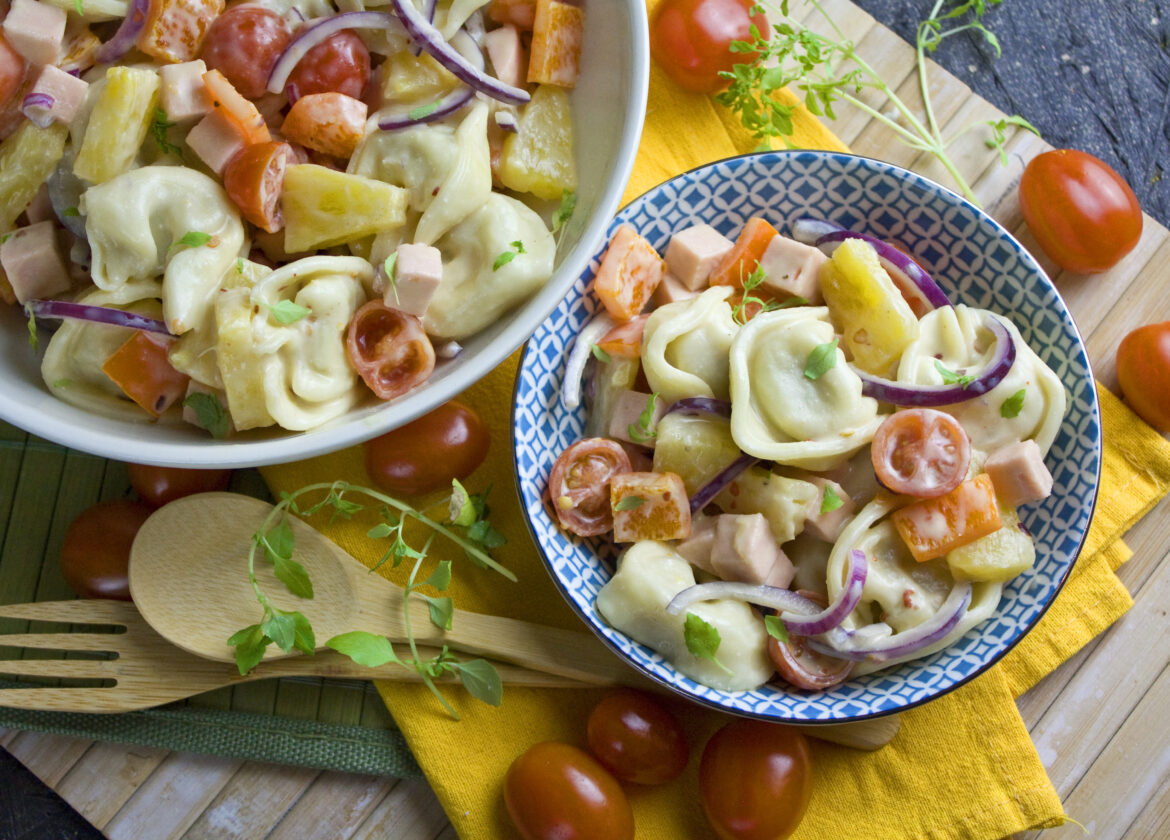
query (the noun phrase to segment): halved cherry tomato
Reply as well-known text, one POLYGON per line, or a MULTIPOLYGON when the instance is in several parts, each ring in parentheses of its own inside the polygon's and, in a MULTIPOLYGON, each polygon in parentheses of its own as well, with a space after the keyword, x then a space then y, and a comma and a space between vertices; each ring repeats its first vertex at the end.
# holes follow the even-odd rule
MULTIPOLYGON (((796 688, 813 691, 826 689, 845 681, 853 667, 852 661, 822 654, 809 648, 805 637, 790 634, 787 643, 769 635, 767 645, 768 655, 781 677, 796 688)), ((828 602, 820 594, 799 589, 800 594, 824 607, 828 602)))
POLYGON ((287 143, 279 141, 250 144, 234 156, 225 168, 223 175, 224 188, 233 202, 248 221, 270 233, 275 233, 282 229, 284 223, 280 207, 280 198, 285 170, 293 161, 295 157, 292 147, 287 143))
POLYGON ((760 35, 766 38, 770 30, 764 13, 750 14, 755 0, 663 0, 657 8, 651 24, 651 54, 673 80, 686 89, 701 93, 711 93, 726 87, 730 81, 720 75, 720 71, 731 71, 735 64, 752 62, 756 53, 740 54, 730 52, 731 41, 752 41, 751 26, 755 25, 760 35))
POLYGON ((364 102, 341 93, 328 92, 303 95, 292 105, 281 127, 281 132, 291 141, 310 149, 334 156, 347 158, 352 155, 363 135, 368 108, 364 102))
POLYGON ((597 348, 610 355, 623 358, 637 358, 640 354, 645 324, 649 317, 649 314, 639 315, 624 323, 620 323, 604 335, 597 343, 597 348))
POLYGON ((509 815, 524 840, 631 840, 634 834, 633 814, 628 799, 617 781, 595 760, 578 748, 560 742, 543 742, 534 745, 516 759, 508 769, 504 784, 504 799, 509 815))
POLYGON ((634 690, 622 689, 607 694, 591 712, 587 725, 587 739, 590 751, 618 779, 639 784, 662 784, 679 776, 685 768, 689 757, 689 749, 681 727, 674 715, 648 695, 634 690))
POLYGON ((380 300, 371 300, 358 309, 348 327, 347 350, 351 363, 365 382, 380 399, 388 400, 405 393, 426 380, 433 371, 435 364, 434 349, 418 318, 388 307, 380 300))
POLYGON ((801 733, 786 725, 752 720, 738 720, 726 725, 713 735, 705 746, 700 765, 700 792, 704 811, 711 825, 722 840, 783 840, 795 830, 804 816, 811 794, 811 760, 807 741, 801 733))
POLYGON ((313 93, 339 92, 359 100, 369 80, 371 69, 370 54, 364 42, 351 30, 343 30, 310 49, 298 63, 290 75, 286 88, 292 87, 296 95, 290 95, 290 100, 313 93))
POLYGON ((1030 230, 1045 253, 1062 268, 1077 273, 1100 273, 1114 266, 1135 247, 1140 238, 1143 224, 1142 210, 1135 194, 1126 181, 1105 162, 1087 153, 1071 149, 1056 149, 1040 154, 1029 162, 1022 175, 1019 187, 1020 208, 1030 230))
POLYGON ((279 14, 257 5, 238 5, 227 9, 213 21, 204 42, 201 55, 208 68, 219 70, 244 97, 255 99, 265 94, 270 71, 291 40, 292 34, 290 27, 279 14))
POLYGON ((246 144, 266 143, 272 140, 267 124, 253 102, 241 95, 219 70, 208 70, 202 77, 214 108, 219 109, 239 131, 246 144))
POLYGON ((375 485, 393 494, 415 495, 450 486, 452 479, 464 479, 482 463, 488 451, 490 440, 487 426, 473 409, 457 401, 450 401, 421 417, 397 429, 368 441, 364 448, 366 470, 375 485))
POLYGON ((1150 425, 1162 432, 1170 432, 1170 321, 1140 327, 1131 332, 1122 340, 1117 353, 1117 368, 1119 383, 1126 400, 1132 409, 1150 425))
POLYGON ((161 338, 137 329, 120 348, 108 357, 100 368, 129 397, 151 416, 158 417, 185 394, 190 377, 177 371, 169 362, 168 349, 173 340, 161 338))
POLYGON ((128 567, 131 546, 139 529, 153 511, 152 507, 142 502, 125 499, 117 499, 97 503, 79 514, 69 527, 62 545, 59 560, 63 577, 70 588, 82 597, 129 600, 128 567))
POLYGON ((609 485, 614 476, 629 472, 631 468, 629 458, 618 443, 604 438, 588 438, 577 442, 562 452, 553 465, 548 486, 550 502, 562 526, 578 536, 594 536, 606 533, 613 525, 609 485))
POLYGON ((127 463, 127 472, 131 485, 143 502, 153 507, 159 507, 177 499, 193 494, 227 489, 232 470, 224 469, 200 469, 157 466, 127 463))
POLYGON ((970 441, 964 429, 954 417, 944 412, 926 408, 900 410, 886 418, 878 428, 871 446, 871 459, 876 474, 881 483, 894 492, 924 498, 938 497, 952 491, 966 478, 971 454, 970 441))

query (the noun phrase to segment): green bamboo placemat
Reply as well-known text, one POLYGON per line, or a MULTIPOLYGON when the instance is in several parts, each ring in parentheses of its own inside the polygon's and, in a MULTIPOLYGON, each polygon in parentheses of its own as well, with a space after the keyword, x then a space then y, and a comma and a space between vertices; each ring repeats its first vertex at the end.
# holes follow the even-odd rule
MULTIPOLYGON (((113 715, 25 711, 0 707, 0 726, 247 759, 374 775, 416 776, 421 773, 379 696, 369 682, 310 678, 281 678, 225 688, 156 709, 113 715)), ((0 421, 0 604, 61 600, 75 597, 61 576, 57 557, 66 531, 75 516, 95 502, 132 494, 124 465, 44 441, 0 421)), ((256 471, 244 470, 234 472, 231 490, 266 499, 268 491, 256 471)), ((26 632, 30 622, 0 619, 0 633, 26 632)), ((70 627, 35 621, 33 631, 62 632, 70 627)), ((0 661, 22 655, 19 651, 0 646, 0 661)))

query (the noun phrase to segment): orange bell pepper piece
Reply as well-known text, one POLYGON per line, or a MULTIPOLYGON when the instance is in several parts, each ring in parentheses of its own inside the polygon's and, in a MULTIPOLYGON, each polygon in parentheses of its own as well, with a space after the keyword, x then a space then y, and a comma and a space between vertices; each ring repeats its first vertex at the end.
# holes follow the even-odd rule
POLYGON ((965 481, 945 495, 920 501, 894 512, 891 517, 896 528, 916 561, 922 562, 940 557, 952 550, 994 532, 1003 526, 992 482, 988 474, 984 473, 965 481))

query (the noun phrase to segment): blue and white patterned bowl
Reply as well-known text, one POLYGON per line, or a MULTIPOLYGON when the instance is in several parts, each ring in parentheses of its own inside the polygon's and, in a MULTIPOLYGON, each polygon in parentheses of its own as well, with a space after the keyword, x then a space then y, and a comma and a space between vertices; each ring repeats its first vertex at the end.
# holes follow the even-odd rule
POLYGON ((837 153, 787 151, 737 157, 695 169, 649 191, 620 211, 609 231, 627 221, 661 251, 672 233, 700 220, 733 237, 750 216, 762 215, 783 232, 800 216, 820 217, 901 244, 932 273, 952 299, 1010 317, 1025 339, 1063 381, 1070 395, 1068 412, 1047 460, 1056 482, 1050 498, 1025 508, 1024 521, 1035 538, 1038 558, 1033 568, 1009 582, 996 614, 944 651, 890 670, 854 679, 825 692, 803 692, 770 685, 748 692, 721 692, 689 680, 653 651, 608 626, 594 607, 596 595, 611 573, 617 551, 603 540, 585 540, 563 532, 543 500, 549 472, 558 454, 583 435, 584 410, 564 410, 559 398, 567 352, 576 334, 600 306, 587 291, 605 248, 601 249, 565 299, 527 343, 514 393, 513 430, 516 471, 527 520, 552 576, 574 610, 612 648, 653 679, 699 703, 746 716, 807 723, 857 720, 907 709, 947 692, 987 669, 1035 625, 1059 591, 1081 547, 1095 506, 1099 477, 1101 430, 1096 392, 1085 348, 1063 301, 1039 265, 1003 227, 962 198, 916 174, 879 161, 837 153))

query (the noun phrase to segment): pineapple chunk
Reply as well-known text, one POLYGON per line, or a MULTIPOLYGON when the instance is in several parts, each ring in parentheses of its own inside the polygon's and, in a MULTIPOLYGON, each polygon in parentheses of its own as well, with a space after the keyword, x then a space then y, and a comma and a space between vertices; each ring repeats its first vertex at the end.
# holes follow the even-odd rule
POLYGON ((425 52, 416 57, 407 50, 402 50, 387 58, 381 69, 383 100, 385 104, 402 102, 413 103, 422 100, 429 102, 438 99, 450 91, 459 83, 457 78, 425 52))
POLYGON ((946 561, 955 577, 976 581, 997 582, 1007 581, 1030 568, 1035 560, 1035 549, 1032 540, 1020 527, 1020 519, 1013 508, 1001 507, 1000 511, 1003 527, 964 546, 954 549, 946 554, 946 561))
POLYGON ((157 71, 143 68, 115 66, 107 71, 105 86, 101 91, 90 115, 80 150, 74 163, 74 175, 95 184, 103 183, 129 169, 146 135, 153 118, 159 94, 160 80, 157 71))
POLYGON ((830 309, 834 323, 843 336, 845 344, 858 367, 872 374, 888 376, 892 366, 909 344, 918 337, 919 329, 917 319, 881 264, 873 247, 860 239, 848 239, 840 244, 822 270, 821 281, 823 296, 830 309))
POLYGON ((341 244, 400 227, 405 221, 407 191, 387 183, 310 164, 289 166, 284 177, 281 205, 285 223, 285 250, 294 253, 341 244))
POLYGON ((55 121, 46 128, 39 128, 28 121, 23 121, 19 128, 0 144, 0 232, 10 231, 15 225, 16 219, 24 210, 62 158, 68 129, 55 121))
POLYGON ((577 182, 569 99, 565 91, 549 84, 537 88, 530 101, 521 112, 517 133, 509 135, 504 143, 499 169, 499 177, 504 186, 519 192, 528 192, 540 198, 551 200, 559 199, 566 190, 575 190, 577 182))

